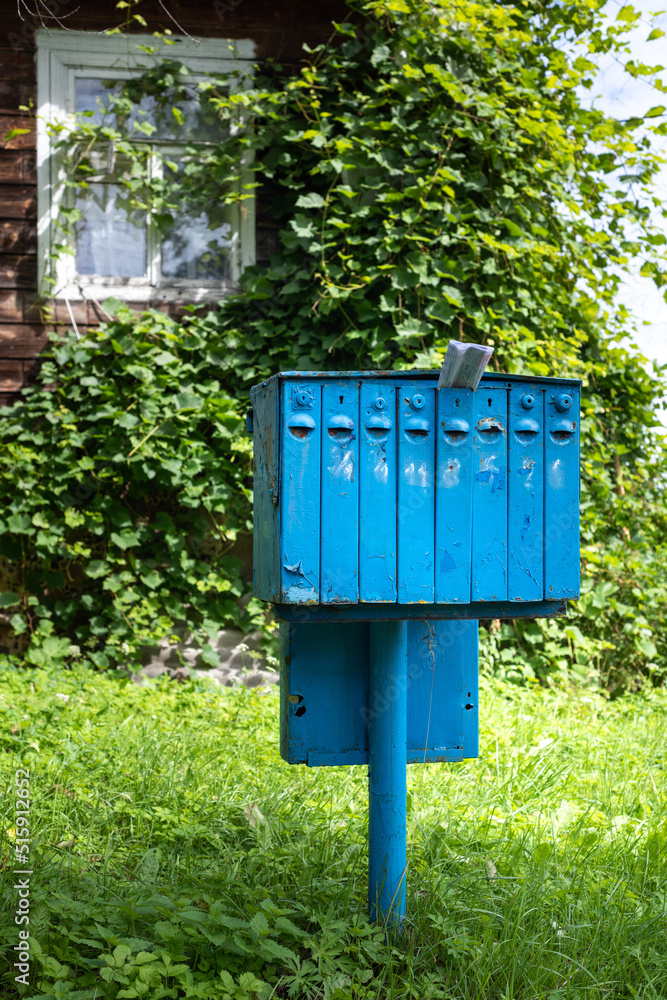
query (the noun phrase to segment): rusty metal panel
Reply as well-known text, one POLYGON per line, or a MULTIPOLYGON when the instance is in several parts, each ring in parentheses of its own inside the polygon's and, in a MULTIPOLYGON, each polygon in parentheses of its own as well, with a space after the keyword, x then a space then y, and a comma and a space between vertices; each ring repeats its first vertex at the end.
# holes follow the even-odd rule
POLYGON ((360 602, 392 602, 397 600, 396 567, 396 551, 397 429, 395 393, 391 385, 384 385, 378 380, 366 379, 360 387, 360 455, 359 474, 360 484, 359 547, 360 602))
POLYGON ((327 604, 356 603, 359 599, 359 570, 358 563, 359 541, 359 389, 357 381, 341 380, 322 386, 321 539, 321 602, 327 604))
POLYGON ((523 386, 513 386, 509 393, 508 526, 508 600, 513 601, 539 601, 543 597, 544 440, 544 393, 538 384, 523 386))
MULTIPOLYGON (((363 622, 281 624, 281 756, 288 762, 318 766, 368 763, 368 725, 372 718, 390 709, 383 700, 369 701, 370 622, 363 622)), ((406 755, 408 763, 455 761, 478 755, 477 675, 478 671, 478 621, 411 621, 407 624, 408 662, 406 755)))
POLYGON ((280 545, 278 491, 279 431, 278 385, 274 382, 254 387, 251 391, 251 401, 253 405, 253 473, 254 484, 253 581, 255 595, 264 601, 279 601, 281 597, 280 584, 280 545))
POLYGON ((473 466, 472 456, 473 440, 473 392, 469 389, 444 388, 437 391, 435 533, 435 603, 469 603, 471 599, 472 490, 473 466))
POLYGON ((544 550, 545 574, 545 599, 563 598, 572 599, 578 597, 580 588, 579 482, 579 390, 575 387, 557 385, 546 389, 545 408, 546 437, 545 442, 546 463, 545 486, 545 527, 544 550))
POLYGON ((474 394, 473 414, 474 424, 473 451, 473 530, 472 553, 472 601, 507 601, 507 388, 497 386, 487 386, 482 383, 474 394))
POLYGON ((401 383, 397 388, 398 404, 398 577, 398 599, 400 603, 434 602, 435 526, 435 385, 416 380, 401 383))
POLYGON ((279 501, 281 513, 280 522, 280 565, 282 602, 297 604, 319 603, 320 551, 320 479, 321 383, 314 381, 284 383, 281 394, 281 439, 279 501))
POLYGON ((281 665, 280 670, 280 754, 289 763, 356 764, 367 763, 367 716, 369 639, 368 622, 342 624, 300 623, 280 626, 281 665))
POLYGON ((547 617, 563 614, 563 600, 578 595, 579 389, 576 381, 485 374, 477 390, 435 389, 437 372, 370 372, 366 373, 303 373, 298 377, 275 376, 251 390, 255 411, 255 591, 261 598, 275 602, 280 618, 289 617, 289 605, 311 604, 311 621, 340 621, 335 608, 346 609, 351 621, 403 618, 547 617))

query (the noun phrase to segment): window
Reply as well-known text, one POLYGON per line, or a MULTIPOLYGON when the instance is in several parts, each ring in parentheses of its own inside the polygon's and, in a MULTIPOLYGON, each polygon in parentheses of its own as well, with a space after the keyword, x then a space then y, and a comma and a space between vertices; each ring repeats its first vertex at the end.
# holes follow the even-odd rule
POLYGON ((202 114, 196 85, 211 73, 224 74, 235 71, 233 87, 240 88, 248 82, 254 49, 251 41, 205 40, 199 42, 175 37, 166 42, 147 35, 107 36, 76 32, 38 30, 38 134, 37 141, 40 280, 45 277, 51 247, 63 239, 55 220, 64 207, 75 207, 81 213, 69 237, 71 252, 60 254, 51 268, 55 286, 51 294, 73 300, 112 295, 127 301, 176 300, 201 301, 220 298, 235 289, 243 268, 254 262, 254 214, 251 201, 227 207, 211 229, 207 214, 175 213, 169 228, 159 231, 146 211, 130 203, 127 188, 120 182, 130 164, 112 147, 93 151, 90 156, 90 173, 86 187, 74 193, 66 188, 62 161, 46 123, 65 123, 73 113, 88 112, 88 119, 103 124, 106 115, 117 120, 112 102, 126 83, 170 59, 185 64, 189 72, 178 99, 183 114, 177 117, 155 97, 143 95, 134 108, 137 141, 145 146, 148 170, 154 178, 166 169, 185 170, 184 148, 187 143, 205 144, 219 138, 221 125, 202 114))

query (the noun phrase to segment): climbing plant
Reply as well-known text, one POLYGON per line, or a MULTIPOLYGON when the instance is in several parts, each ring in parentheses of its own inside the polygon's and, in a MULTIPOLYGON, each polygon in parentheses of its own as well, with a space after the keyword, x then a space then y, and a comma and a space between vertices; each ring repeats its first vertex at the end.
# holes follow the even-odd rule
MULTIPOLYGON (((639 262, 642 274, 665 286, 663 211, 651 188, 660 164, 649 137, 666 134, 665 107, 658 102, 641 118, 614 120, 581 97, 593 84, 598 59, 612 54, 662 93, 658 68, 635 64, 625 52, 625 33, 641 16, 628 4, 610 22, 600 2, 493 3, 468 0, 350 2, 350 21, 335 25, 331 42, 308 52, 300 69, 289 75, 274 65, 257 72, 252 88, 236 93, 220 78, 200 85, 203 112, 220 122, 217 141, 186 147, 182 167, 150 173, 139 133, 147 127, 131 110, 150 89, 176 117, 184 68, 173 61, 137 79, 110 99, 105 122, 83 117, 60 132, 68 182, 75 190, 88 183, 95 150, 113 144, 131 164, 124 179, 128 202, 149 211, 157 225, 166 225, 185 204, 198 213, 225 204, 244 201, 256 192, 279 237, 270 266, 247 269, 238 292, 207 313, 194 313, 174 332, 174 353, 181 338, 224 345, 215 377, 234 402, 244 398, 251 384, 282 368, 437 367, 451 337, 494 345, 497 370, 579 377, 584 382, 582 532, 585 595, 557 651, 547 625, 520 625, 489 634, 488 655, 495 667, 528 680, 568 669, 584 680, 593 670, 612 691, 667 671, 665 604, 665 461, 654 413, 665 384, 627 340, 632 318, 615 302, 622 273, 639 262)), ((27 399, 15 418, 28 425, 44 397, 40 390, 27 399)), ((34 517, 31 499, 12 496, 16 516, 34 517)), ((242 483, 248 469, 241 463, 229 468, 230 482, 242 483)), ((83 347, 70 356, 82 374, 90 360, 83 347)), ((61 218, 65 233, 78 222, 75 208, 61 218)), ((15 474, 1 480, 6 491, 15 490, 15 474)), ((238 516, 222 504, 219 522, 238 516)), ((69 627, 53 612, 54 631, 69 627)), ((61 380, 57 351, 51 379, 61 380)), ((128 344, 132 319, 123 314, 128 344)))
POLYGON ((8 572, 8 587, 0 595, 0 604, 17 636, 31 639, 24 658, 36 666, 83 656, 99 667, 133 662, 141 645, 189 632, 202 644, 204 662, 217 663, 211 644, 223 622, 240 624, 239 598, 244 590, 239 561, 229 552, 238 531, 249 527, 250 443, 242 431, 239 402, 220 386, 218 367, 225 350, 224 339, 202 334, 159 313, 137 314, 116 302, 116 319, 80 340, 72 331, 56 344, 41 369, 39 382, 0 420, 0 446, 5 458, 1 479, 0 551, 8 572))

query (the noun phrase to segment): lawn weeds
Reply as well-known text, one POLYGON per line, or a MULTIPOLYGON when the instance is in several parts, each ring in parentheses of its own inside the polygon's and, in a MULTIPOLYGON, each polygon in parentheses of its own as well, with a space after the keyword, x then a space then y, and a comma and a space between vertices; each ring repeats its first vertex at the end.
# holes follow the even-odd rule
POLYGON ((590 692, 531 690, 486 681, 482 686, 480 760, 409 767, 408 826, 408 917, 401 941, 391 946, 367 919, 367 783, 365 767, 291 768, 278 757, 278 701, 275 693, 222 689, 203 679, 179 684, 161 680, 139 687, 118 677, 79 671, 8 671, 0 679, 0 779, 3 789, 1 835, 4 919, 0 939, 7 963, 0 996, 49 998, 198 997, 214 1000, 277 998, 456 1000, 667 998, 667 782, 664 771, 667 694, 659 690, 610 702, 590 692), (17 837, 14 785, 17 768, 30 770, 30 985, 15 982, 14 947, 18 940, 15 849, 17 837))

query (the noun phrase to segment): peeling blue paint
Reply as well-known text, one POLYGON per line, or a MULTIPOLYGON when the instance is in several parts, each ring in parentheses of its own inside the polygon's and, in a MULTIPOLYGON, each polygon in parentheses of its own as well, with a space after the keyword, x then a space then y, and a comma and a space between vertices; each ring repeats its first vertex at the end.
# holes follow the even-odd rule
POLYGON ((499 469, 493 468, 487 468, 479 472, 475 476, 475 481, 482 483, 488 483, 491 488, 491 492, 494 493, 499 490, 506 490, 506 470, 504 467, 499 469))
POLYGON ((422 601, 429 607, 456 603, 473 615, 481 602, 521 602, 525 608, 547 598, 575 597, 578 592, 578 510, 579 388, 570 380, 484 376, 477 391, 435 388, 436 372, 342 374, 307 373, 299 377, 275 376, 250 392, 255 410, 255 585, 258 596, 278 603, 368 605, 369 619, 377 608, 397 601, 407 609, 422 601), (555 407, 555 399, 566 388, 573 405, 565 418, 555 407), (529 416, 521 401, 528 395, 532 401, 529 416))
POLYGON ((457 568, 457 564, 451 554, 447 551, 441 554, 439 565, 439 569, 441 573, 449 573, 453 571, 457 568))

